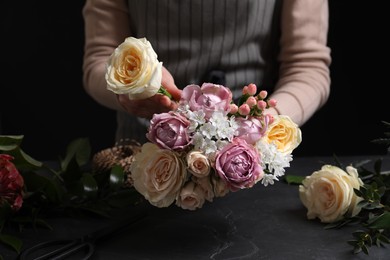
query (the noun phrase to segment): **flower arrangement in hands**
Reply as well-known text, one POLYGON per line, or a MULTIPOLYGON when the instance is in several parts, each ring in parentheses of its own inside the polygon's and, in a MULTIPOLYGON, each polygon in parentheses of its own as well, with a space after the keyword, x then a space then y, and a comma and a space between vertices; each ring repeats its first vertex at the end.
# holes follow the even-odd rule
MULTIPOLYGON (((202 207, 206 200, 212 202, 215 197, 222 197, 230 191, 234 192, 239 190, 253 187, 259 180, 266 186, 284 175, 285 169, 292 159, 292 151, 301 143, 301 130, 288 116, 272 116, 264 111, 268 108, 277 106, 275 100, 267 100, 267 91, 258 91, 255 83, 244 86, 242 95, 237 105, 233 101, 232 92, 226 86, 203 82, 202 86, 192 84, 184 87, 177 109, 164 113, 154 114, 146 136, 150 142, 143 144, 140 152, 136 154, 130 166, 130 181, 136 190, 140 193, 153 205, 159 207, 167 207, 174 203, 184 209, 194 210, 202 207)), ((110 59, 106 74, 107 88, 116 93, 128 93, 131 99, 142 99, 158 93, 161 81, 161 65, 149 42, 144 38, 138 39, 130 37, 115 50, 110 59)))
POLYGON ((202 86, 194 85, 188 85, 183 90, 181 99, 177 110, 154 115, 150 122, 150 126, 146 135, 150 142, 143 144, 140 152, 136 154, 130 168, 132 182, 135 188, 139 192, 153 205, 159 207, 167 207, 174 203, 184 209, 194 210, 202 207, 205 201, 212 202, 214 198, 223 196, 228 193, 252 187, 260 181, 266 186, 272 184, 282 176, 292 159, 292 151, 301 143, 301 132, 297 125, 287 116, 275 116, 265 113, 266 109, 276 105, 275 100, 265 100, 268 92, 262 91, 256 96, 257 88, 255 84, 245 86, 239 104, 234 104, 231 91, 226 86, 203 82, 202 86))

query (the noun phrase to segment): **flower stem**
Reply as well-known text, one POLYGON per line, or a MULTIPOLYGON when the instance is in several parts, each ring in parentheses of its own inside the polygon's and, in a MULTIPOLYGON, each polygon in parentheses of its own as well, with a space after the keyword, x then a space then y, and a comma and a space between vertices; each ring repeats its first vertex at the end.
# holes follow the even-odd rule
POLYGON ((172 99, 172 95, 161 85, 157 93, 164 95, 170 98, 171 99, 172 99))

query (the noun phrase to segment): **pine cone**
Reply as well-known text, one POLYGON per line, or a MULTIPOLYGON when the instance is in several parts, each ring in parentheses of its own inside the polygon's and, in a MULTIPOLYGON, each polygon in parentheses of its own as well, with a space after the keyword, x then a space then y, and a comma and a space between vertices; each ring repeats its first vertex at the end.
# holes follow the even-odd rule
POLYGON ((100 173, 105 172, 111 170, 113 166, 118 165, 122 166, 125 174, 128 176, 128 180, 131 185, 132 183, 130 170, 130 166, 133 161, 133 156, 141 150, 141 144, 133 140, 121 140, 120 142, 115 144, 115 146, 103 150, 97 153, 93 156, 92 163, 92 173, 100 173))

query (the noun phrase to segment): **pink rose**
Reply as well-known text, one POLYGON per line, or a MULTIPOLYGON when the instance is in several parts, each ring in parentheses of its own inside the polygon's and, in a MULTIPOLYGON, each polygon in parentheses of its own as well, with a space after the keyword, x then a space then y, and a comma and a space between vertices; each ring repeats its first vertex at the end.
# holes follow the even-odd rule
POLYGON ((181 150, 188 146, 191 142, 190 137, 187 130, 190 124, 189 120, 183 116, 177 113, 171 112, 167 112, 169 113, 154 114, 150 122, 149 132, 145 135, 150 141, 158 145, 160 148, 174 150, 181 150))
POLYGON ((232 100, 232 92, 227 88, 222 85, 220 85, 209 83, 203 83, 201 87, 197 85, 190 85, 186 86, 183 90, 181 99, 180 103, 188 104, 192 111, 196 111, 203 110, 206 114, 206 118, 210 118, 214 111, 224 111, 228 113, 230 108, 230 104, 232 100))
POLYGON ((228 186, 231 191, 236 191, 240 189, 249 188, 262 178, 263 174, 263 170, 260 164, 260 157, 257 151, 253 146, 248 144, 243 140, 239 138, 235 138, 232 142, 227 145, 217 154, 215 164, 216 170, 219 176, 225 181, 226 181, 228 186))
POLYGON ((241 137, 240 138, 245 140, 248 144, 255 144, 264 134, 267 129, 267 126, 262 124, 264 123, 257 118, 256 117, 242 118, 244 117, 239 117, 235 119, 239 126, 237 130, 238 132, 237 137, 241 137))
POLYGON ((0 207, 6 202, 10 204, 11 208, 15 211, 19 210, 22 206, 23 202, 23 192, 24 180, 15 166, 11 161, 11 160, 15 159, 11 156, 6 154, 0 154, 0 207))

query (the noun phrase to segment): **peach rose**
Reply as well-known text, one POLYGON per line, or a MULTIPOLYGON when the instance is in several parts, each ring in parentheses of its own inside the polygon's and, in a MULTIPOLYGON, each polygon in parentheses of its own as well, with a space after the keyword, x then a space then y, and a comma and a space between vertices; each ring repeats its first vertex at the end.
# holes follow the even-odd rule
POLYGON ((156 94, 159 90, 161 86, 162 74, 162 62, 158 61, 157 56, 150 43, 146 38, 141 38, 127 37, 125 41, 118 46, 109 58, 105 76, 107 84, 107 88, 117 94, 128 94, 130 99, 143 99, 148 98, 156 94))
POLYGON ((302 139, 301 131, 297 124, 292 121, 289 116, 283 115, 274 116, 274 121, 269 125, 264 137, 264 140, 269 143, 274 143, 277 147, 278 151, 284 154, 291 154, 294 149, 301 143, 302 139))
POLYGON ((169 150, 161 149, 156 145, 148 142, 143 145, 140 152, 135 155, 135 159, 130 168, 132 178, 134 181, 134 188, 140 193, 153 205, 159 207, 166 207, 173 203, 185 181, 187 178, 186 168, 184 163, 175 152, 169 150))
POLYGON ((175 204, 183 209, 194 210, 202 207, 205 201, 204 193, 201 187, 193 182, 189 180, 185 185, 180 192, 178 196, 175 204))
POLYGON ((201 178, 199 177, 204 177, 209 175, 211 167, 209 160, 201 151, 195 151, 195 150, 189 152, 186 157, 188 167, 188 171, 195 176, 201 178))
POLYGON ((356 205, 363 199, 355 195, 354 188, 358 190, 363 183, 362 180, 358 177, 357 170, 351 166, 346 167, 347 172, 335 166, 329 165, 324 165, 320 170, 313 173, 305 178, 299 188, 299 195, 302 202, 308 211, 307 214, 308 219, 318 218, 325 223, 329 223, 337 221, 343 218, 347 213, 353 216, 357 215, 362 209, 356 205))

